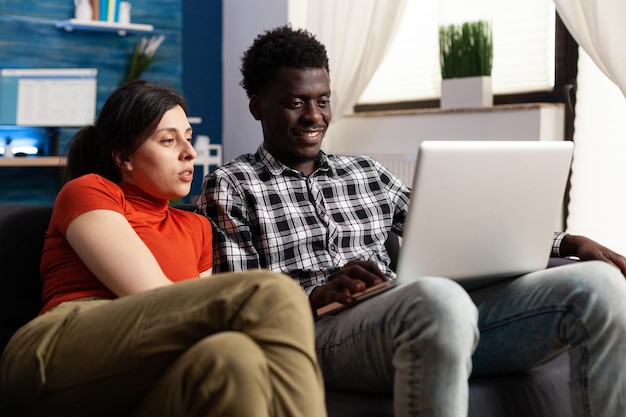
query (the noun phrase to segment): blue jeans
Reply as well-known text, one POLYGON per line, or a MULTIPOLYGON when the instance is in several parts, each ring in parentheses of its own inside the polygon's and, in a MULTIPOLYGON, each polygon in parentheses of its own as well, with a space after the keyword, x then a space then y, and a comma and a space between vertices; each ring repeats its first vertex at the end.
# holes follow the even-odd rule
POLYGON ((532 368, 569 350, 571 372, 572 408, 576 417, 622 417, 626 406, 626 281, 620 272, 604 262, 583 262, 537 272, 467 293, 452 281, 440 278, 424 278, 396 288, 332 317, 321 318, 316 322, 317 352, 327 385, 334 388, 376 392, 393 392, 395 416, 466 417, 468 408, 468 379, 470 375, 492 375, 532 368))

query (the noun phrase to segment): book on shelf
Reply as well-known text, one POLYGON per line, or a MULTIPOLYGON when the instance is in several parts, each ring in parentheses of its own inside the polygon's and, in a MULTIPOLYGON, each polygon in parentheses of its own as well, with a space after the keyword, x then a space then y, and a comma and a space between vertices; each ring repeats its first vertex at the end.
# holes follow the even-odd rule
POLYGON ((99 20, 111 23, 115 23, 119 22, 119 16, 120 0, 99 0, 99 20))
POLYGON ((99 20, 102 21, 107 21, 108 9, 108 1, 110 0, 99 0, 99 20))
POLYGON ((90 0, 90 2, 92 10, 92 20, 97 21, 101 20, 100 19, 100 0, 90 0))

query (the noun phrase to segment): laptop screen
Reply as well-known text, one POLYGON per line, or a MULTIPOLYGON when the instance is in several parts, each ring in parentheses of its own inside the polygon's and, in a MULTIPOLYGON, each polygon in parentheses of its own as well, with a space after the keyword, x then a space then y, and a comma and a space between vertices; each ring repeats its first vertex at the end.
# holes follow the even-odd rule
POLYGON ((398 280, 423 276, 440 276, 458 280, 508 277, 544 268, 547 264, 554 232, 560 230, 559 222, 574 144, 566 141, 424 141, 420 145, 417 157, 417 164, 398 267, 398 280))

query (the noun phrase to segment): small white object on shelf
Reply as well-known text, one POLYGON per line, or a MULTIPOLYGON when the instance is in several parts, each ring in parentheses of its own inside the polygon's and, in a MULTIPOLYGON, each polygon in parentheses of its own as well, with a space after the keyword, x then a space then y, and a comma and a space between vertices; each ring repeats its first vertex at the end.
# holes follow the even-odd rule
POLYGON ((82 21, 88 21, 92 19, 93 11, 91 5, 90 0, 74 0, 75 8, 75 19, 82 21))
POLYGON ((146 24, 128 23, 129 24, 107 22, 103 21, 88 20, 68 19, 70 20, 58 21, 55 24, 56 27, 67 31, 78 30, 103 31, 110 31, 117 32, 121 37, 132 32, 150 32, 154 29, 153 25, 146 24))
POLYGON ((6 144, 4 147, 4 149, 3 156, 6 158, 13 158, 14 156, 12 148, 10 144, 6 144))
POLYGON ((130 3, 125 1, 121 1, 119 7, 119 23, 122 24, 130 24, 131 22, 131 5, 130 3))

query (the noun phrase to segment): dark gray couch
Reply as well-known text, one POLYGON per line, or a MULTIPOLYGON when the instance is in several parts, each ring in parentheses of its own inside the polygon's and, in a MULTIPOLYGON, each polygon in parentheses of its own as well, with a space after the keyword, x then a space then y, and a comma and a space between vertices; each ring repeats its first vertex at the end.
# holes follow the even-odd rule
MULTIPOLYGON (((36 315, 40 307, 39 260, 45 233, 51 213, 51 207, 14 204, 0 204, 0 353, 4 348, 13 332, 36 315)), ((525 373, 485 378, 471 378, 470 385, 469 417, 571 417, 568 382, 569 375, 567 355, 563 355, 552 362, 525 373)), ((391 395, 379 395, 334 391, 328 390, 327 397, 329 417, 380 417, 393 416, 391 395)), ((0 417, 9 417, 3 407, 0 398, 0 417)))

